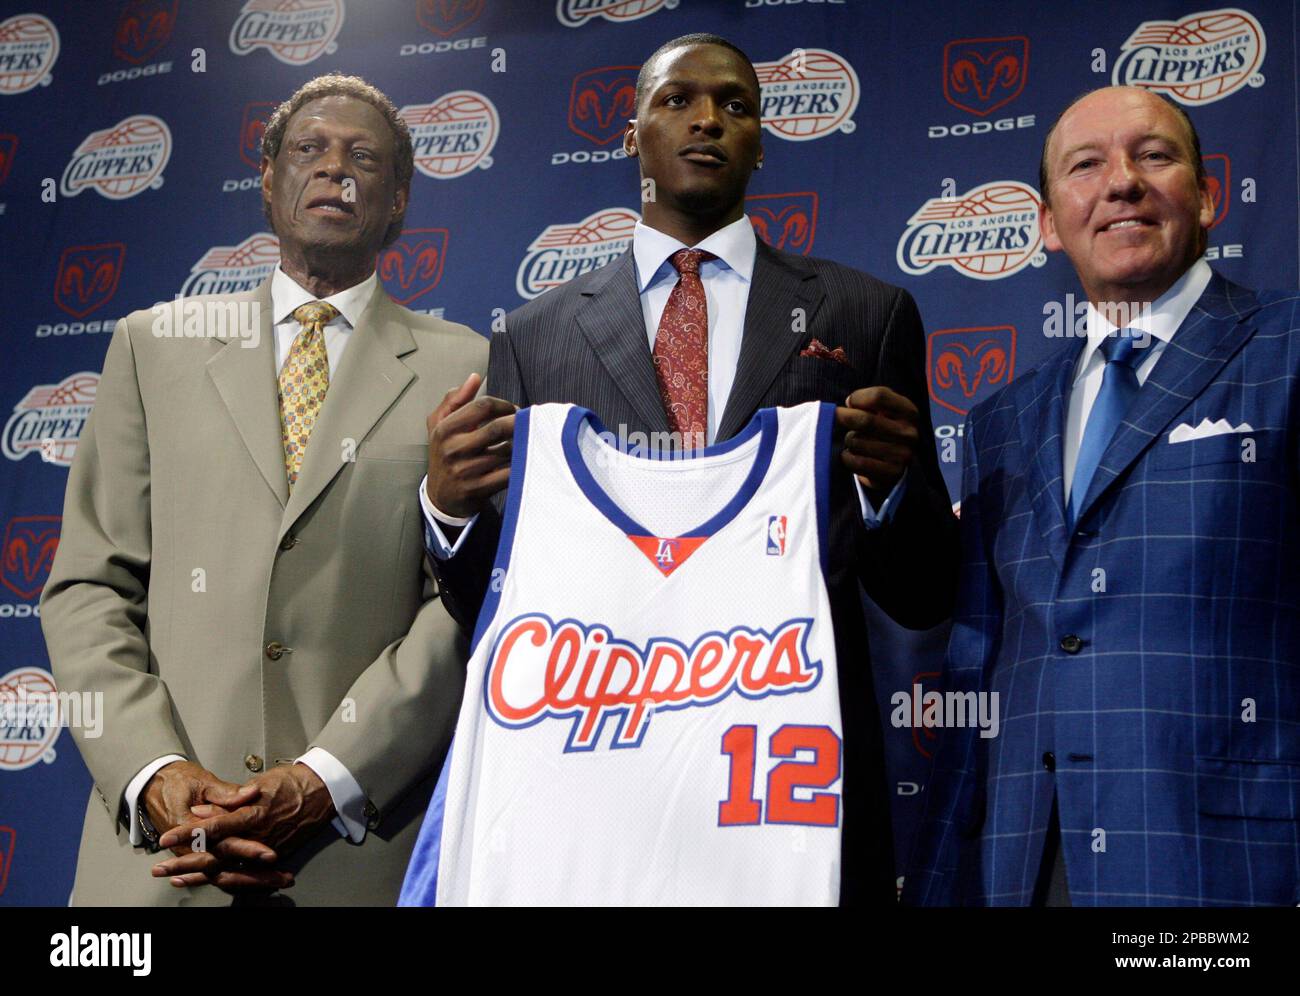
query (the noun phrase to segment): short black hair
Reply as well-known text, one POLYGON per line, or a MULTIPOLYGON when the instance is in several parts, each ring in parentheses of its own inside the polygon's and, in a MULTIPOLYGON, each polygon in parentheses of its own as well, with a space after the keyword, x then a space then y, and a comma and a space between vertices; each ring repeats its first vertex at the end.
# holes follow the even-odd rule
POLYGON ((661 56, 676 49, 700 45, 713 45, 727 49, 740 57, 749 69, 753 76, 756 93, 762 91, 752 62, 746 53, 736 45, 723 37, 712 33, 692 33, 675 38, 661 45, 643 63, 637 76, 635 92, 635 104, 636 112, 639 116, 642 100, 646 91, 652 67, 661 56))
MULTIPOLYGON (((262 155, 273 161, 278 156, 287 126, 293 115, 305 105, 315 100, 331 96, 349 97, 370 104, 385 118, 393 137, 395 178, 398 189, 409 189, 414 172, 412 139, 408 126, 391 100, 381 91, 359 77, 332 73, 317 77, 304 84, 273 111, 264 129, 261 145, 262 155)), ((384 246, 390 245, 399 237, 405 218, 405 209, 401 215, 391 221, 385 233, 384 246)), ((263 211, 269 225, 271 221, 270 204, 264 201, 263 211)))
MULTIPOLYGON (((1048 150, 1055 131, 1065 114, 1083 99, 1108 87, 1091 89, 1080 94, 1058 114, 1045 134, 1040 157, 1039 172, 1039 190, 1043 205, 1050 207, 1048 150)), ((1177 104, 1163 95, 1147 90, 1167 105, 1184 125, 1190 140, 1193 163, 1198 184, 1204 182, 1207 176, 1202 157, 1201 142, 1195 127, 1187 113, 1177 104)), ((1136 87, 1132 89, 1146 89, 1136 87)))

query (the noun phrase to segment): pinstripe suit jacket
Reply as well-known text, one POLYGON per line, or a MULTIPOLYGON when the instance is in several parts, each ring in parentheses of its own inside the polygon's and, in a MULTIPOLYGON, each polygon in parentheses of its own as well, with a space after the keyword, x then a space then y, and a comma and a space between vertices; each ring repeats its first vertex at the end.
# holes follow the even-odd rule
POLYGON ((1095 472, 1073 531, 1067 529, 1062 480, 1062 426, 1079 349, 1068 349, 975 408, 967 421, 961 526, 963 566, 945 679, 949 690, 996 692, 1000 696, 1001 734, 985 740, 969 728, 944 730, 929 789, 928 811, 910 866, 904 901, 931 904, 1027 904, 1031 900, 1055 794, 1072 902, 1077 905, 1286 904, 1300 903, 1300 529, 1297 520, 1297 390, 1300 386, 1300 295, 1257 295, 1216 275, 1154 367, 1095 472), (1251 431, 1170 443, 1172 429, 1207 418, 1251 431))
MULTIPOLYGON (((740 356, 733 386, 718 430, 719 441, 735 435, 760 407, 791 405, 816 399, 841 404, 855 388, 884 383, 912 399, 921 414, 920 446, 903 499, 889 526, 866 532, 848 470, 833 474, 831 596, 839 653, 845 731, 845 772, 858 788, 844 790, 844 900, 894 901, 893 869, 880 726, 868 664, 867 638, 856 575, 876 602, 903 625, 918 628, 934 625, 950 613, 956 574, 956 525, 935 455, 924 371, 924 335, 916 305, 905 291, 833 262, 784 253, 759 242, 746 310, 740 356), (798 355, 814 336, 831 348, 842 346, 851 365, 798 355)), ((491 344, 487 391, 522 405, 569 401, 592 409, 612 432, 669 432, 655 376, 636 282, 634 257, 630 251, 611 264, 554 289, 511 313, 491 344)), ((476 523, 462 550, 449 561, 434 561, 444 599, 463 626, 472 627, 486 587, 499 533, 495 512, 487 512, 476 523)))

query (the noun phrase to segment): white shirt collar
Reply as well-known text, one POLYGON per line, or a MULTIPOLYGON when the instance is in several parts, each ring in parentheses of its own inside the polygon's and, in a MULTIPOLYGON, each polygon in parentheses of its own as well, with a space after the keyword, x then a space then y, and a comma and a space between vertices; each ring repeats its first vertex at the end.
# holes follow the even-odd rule
MULTIPOLYGON (((293 311, 301 305, 318 299, 277 266, 272 276, 271 293, 274 323, 279 324, 290 320, 293 311)), ((369 303, 377 285, 377 275, 373 270, 369 277, 355 285, 321 300, 334 306, 351 327, 355 328, 362 314, 369 303)))
POLYGON ((684 248, 697 248, 710 252, 718 258, 718 263, 734 271, 747 282, 751 280, 756 254, 756 238, 752 224, 746 215, 714 232, 695 246, 690 247, 670 236, 638 221, 634 229, 633 252, 637 270, 639 292, 644 292, 665 265, 670 266, 669 259, 673 253, 684 248))
MULTIPOLYGON (((1140 309, 1137 317, 1125 326, 1148 334, 1161 342, 1169 343, 1204 291, 1212 276, 1212 270, 1203 256, 1195 262, 1165 293, 1147 308, 1140 309)), ((1116 326, 1089 301, 1087 319, 1087 342, 1076 373, 1076 380, 1083 376, 1093 356, 1107 337, 1116 331, 1116 326)))

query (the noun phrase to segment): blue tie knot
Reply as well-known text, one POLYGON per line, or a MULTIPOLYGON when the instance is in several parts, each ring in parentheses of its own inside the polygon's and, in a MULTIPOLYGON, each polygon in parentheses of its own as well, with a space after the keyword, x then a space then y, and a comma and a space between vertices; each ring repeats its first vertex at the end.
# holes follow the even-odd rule
POLYGON ((1135 329, 1125 328, 1107 336, 1100 347, 1108 363, 1119 363, 1132 364, 1135 359, 1135 351, 1139 343, 1145 343, 1147 334, 1135 329))

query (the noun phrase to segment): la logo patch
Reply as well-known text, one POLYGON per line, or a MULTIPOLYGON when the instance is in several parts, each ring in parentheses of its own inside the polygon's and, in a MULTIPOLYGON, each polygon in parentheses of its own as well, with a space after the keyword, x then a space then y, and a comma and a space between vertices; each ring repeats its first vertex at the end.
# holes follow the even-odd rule
POLYGON ((628 539, 657 567, 664 576, 668 576, 685 562, 703 543, 708 537, 679 537, 671 538, 629 535, 628 539))

